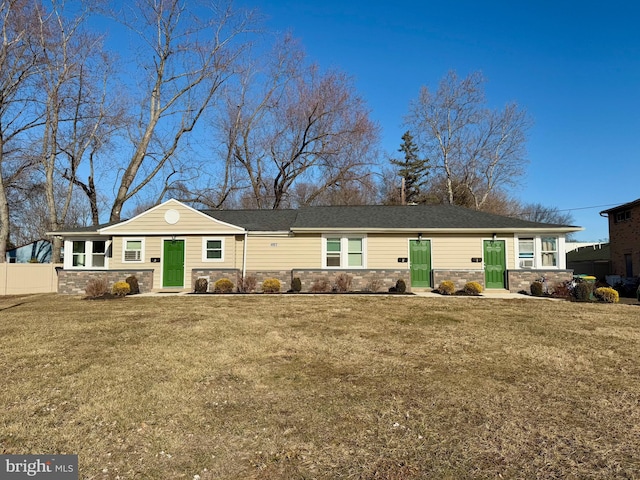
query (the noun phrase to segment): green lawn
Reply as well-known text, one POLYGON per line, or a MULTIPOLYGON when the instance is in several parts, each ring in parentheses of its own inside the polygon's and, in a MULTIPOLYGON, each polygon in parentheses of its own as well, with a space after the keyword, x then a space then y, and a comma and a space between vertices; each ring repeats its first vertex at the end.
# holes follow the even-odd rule
POLYGON ((261 479, 303 479, 640 478, 640 305, 586 304, 527 299, 509 300, 375 296, 301 296, 289 295, 142 297, 108 301, 87 301, 74 297, 43 295, 0 298, 0 372, 0 454, 78 453, 81 478, 86 479, 261 479))

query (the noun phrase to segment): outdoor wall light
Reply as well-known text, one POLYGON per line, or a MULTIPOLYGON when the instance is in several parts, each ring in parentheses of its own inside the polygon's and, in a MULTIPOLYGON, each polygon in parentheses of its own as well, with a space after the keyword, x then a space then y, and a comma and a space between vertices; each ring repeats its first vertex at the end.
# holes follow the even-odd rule
POLYGON ((422 240, 422 233, 418 233, 418 242, 419 244, 422 240))

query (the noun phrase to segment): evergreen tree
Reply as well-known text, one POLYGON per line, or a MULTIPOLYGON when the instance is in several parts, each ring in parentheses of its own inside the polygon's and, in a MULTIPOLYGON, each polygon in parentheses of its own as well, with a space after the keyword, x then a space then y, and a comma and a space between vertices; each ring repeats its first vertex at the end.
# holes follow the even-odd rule
MULTIPOLYGON (((404 179, 404 203, 424 203, 427 197, 422 190, 426 183, 429 167, 429 159, 419 159, 418 148, 413 139, 413 137, 408 130, 402 137, 403 141, 398 151, 403 153, 404 157, 402 160, 391 159, 390 162, 399 169, 397 171, 398 176, 404 179)), ((402 191, 399 196, 402 198, 402 191)))

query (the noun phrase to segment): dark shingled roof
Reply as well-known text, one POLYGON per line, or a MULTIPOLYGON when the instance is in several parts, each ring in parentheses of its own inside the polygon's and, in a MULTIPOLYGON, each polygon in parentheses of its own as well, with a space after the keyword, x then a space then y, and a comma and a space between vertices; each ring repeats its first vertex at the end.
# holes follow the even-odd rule
POLYGON ((210 216, 231 224, 241 226, 249 230, 268 231, 283 231, 301 229, 341 228, 348 229, 481 229, 513 229, 570 227, 565 225, 539 223, 477 211, 457 206, 447 205, 382 206, 371 205, 367 206, 328 206, 306 207, 299 210, 208 210, 203 212, 210 216))
POLYGON ((544 228, 550 225, 487 213, 452 205, 414 205, 410 206, 384 206, 314 207, 301 209, 293 228, 417 228, 432 229, 439 228, 447 229, 482 228, 506 229, 511 228, 544 228))
POLYGON ((278 210, 202 210, 203 213, 223 222, 242 227, 251 231, 289 231, 295 221, 298 211, 290 209, 278 210))

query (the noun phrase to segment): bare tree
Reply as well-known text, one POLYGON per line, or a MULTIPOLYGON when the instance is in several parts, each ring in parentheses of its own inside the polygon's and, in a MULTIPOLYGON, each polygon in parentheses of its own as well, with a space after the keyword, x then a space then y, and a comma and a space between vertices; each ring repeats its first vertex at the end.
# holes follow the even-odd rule
POLYGON ((411 103, 406 123, 419 140, 427 156, 432 159, 438 176, 442 179, 446 190, 446 203, 460 203, 455 194, 468 196, 473 208, 482 209, 494 191, 515 185, 524 172, 526 162, 526 135, 532 123, 526 113, 514 103, 508 104, 501 112, 487 108, 483 89, 484 79, 478 71, 460 80, 454 72, 449 72, 441 82, 435 95, 426 87, 422 88, 417 99, 411 103))
MULTIPOLYGON (((48 229, 54 231, 66 226, 74 203, 78 200, 74 192, 79 187, 86 196, 91 207, 93 224, 99 223, 98 198, 94 180, 94 157, 120 123, 120 110, 113 102, 107 103, 107 83, 110 61, 103 49, 101 38, 86 31, 85 26, 90 10, 66 11, 64 3, 59 4, 53 1, 49 11, 41 7, 37 8, 40 21, 38 40, 32 47, 37 56, 41 59, 38 66, 38 89, 45 118, 38 150, 34 155, 38 160, 44 179, 44 190, 48 212, 48 229), (79 178, 79 170, 82 163, 87 163, 89 173, 86 183, 79 178)), ((60 262, 61 241, 58 237, 53 237, 52 262, 60 262)))
POLYGON ((350 186, 367 181, 379 130, 370 119, 363 101, 356 94, 349 78, 340 72, 332 71, 323 74, 316 65, 305 66, 302 52, 291 38, 285 38, 268 59, 269 63, 261 67, 253 65, 245 71, 236 97, 230 97, 222 132, 229 152, 227 156, 230 174, 236 178, 235 185, 241 185, 251 192, 244 200, 252 199, 251 206, 255 208, 277 208, 294 205, 319 203, 320 198, 328 199, 327 192, 343 186, 350 186), (305 188, 294 192, 296 184, 304 184, 305 188))
POLYGON ((42 114, 38 111, 33 92, 36 70, 39 60, 31 48, 37 29, 37 17, 34 13, 32 2, 25 0, 1 0, 0 5, 0 33, 1 37, 0 52, 0 262, 6 262, 6 247, 9 239, 10 227, 9 191, 25 178, 26 173, 31 169, 33 162, 23 151, 22 146, 30 130, 42 124, 42 114))
MULTIPOLYGON (((241 37, 252 25, 252 15, 242 12, 235 12, 227 0, 216 0, 203 4, 189 3, 178 0, 138 0, 133 8, 126 8, 116 16, 141 40, 141 51, 137 52, 138 72, 146 76, 138 107, 136 127, 130 131, 129 138, 133 147, 133 153, 121 173, 110 216, 111 221, 119 220, 124 203, 139 192, 161 172, 212 103, 226 81, 232 76, 235 61, 244 46, 241 37)), ((175 165, 168 174, 176 171, 175 165)))

